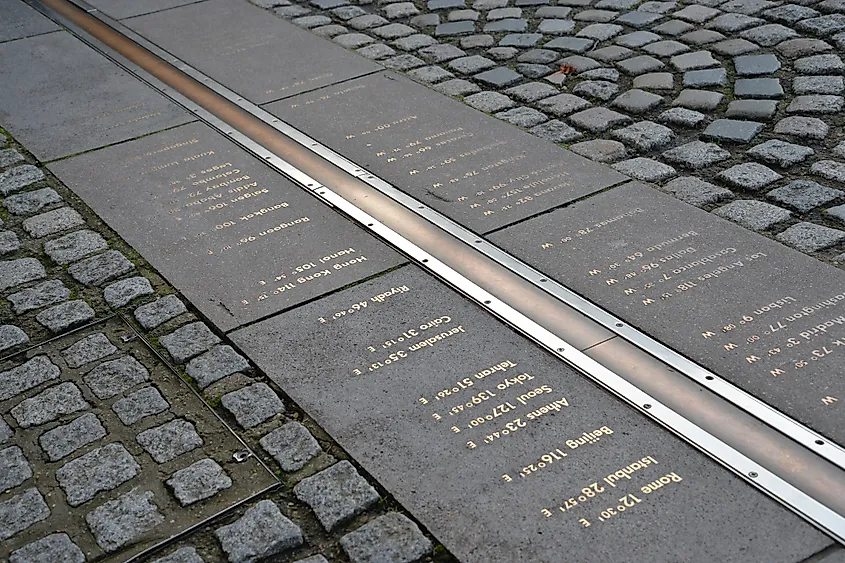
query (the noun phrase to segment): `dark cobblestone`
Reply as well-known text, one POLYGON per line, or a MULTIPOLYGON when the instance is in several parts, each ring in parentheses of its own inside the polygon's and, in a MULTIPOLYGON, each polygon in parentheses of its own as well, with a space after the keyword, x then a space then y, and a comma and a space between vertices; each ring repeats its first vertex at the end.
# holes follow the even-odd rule
POLYGON ((748 143, 764 128, 764 124, 759 122, 727 119, 717 119, 710 124, 703 133, 703 137, 719 141, 748 143))
POLYGON ((329 531, 367 509, 379 500, 379 494, 357 471, 352 464, 344 460, 318 473, 299 482, 294 488, 294 493, 299 500, 306 503, 313 509, 324 528, 329 531))
POLYGON ((818 207, 829 203, 845 195, 843 191, 827 187, 812 181, 802 180, 797 180, 769 192, 766 197, 776 202, 793 208, 802 213, 806 213, 818 207))
POLYGON ((60 486, 66 492, 68 504, 73 507, 78 506, 92 499, 100 492, 109 491, 130 480, 138 474, 140 466, 122 444, 113 443, 94 450, 65 464, 56 471, 56 478, 60 486))
POLYGON ((627 152, 623 144, 616 141, 599 139, 580 142, 569 147, 571 151, 597 162, 608 163, 620 160, 627 156, 627 152))
POLYGON ((137 442, 159 463, 164 463, 203 445, 203 440, 197 433, 193 424, 185 420, 177 419, 140 433, 136 438, 137 442))
POLYGON ((232 524, 220 527, 215 532, 230 563, 247 563, 281 553, 302 545, 303 539, 300 528, 283 515, 276 504, 268 500, 262 500, 246 511, 242 517, 232 524))

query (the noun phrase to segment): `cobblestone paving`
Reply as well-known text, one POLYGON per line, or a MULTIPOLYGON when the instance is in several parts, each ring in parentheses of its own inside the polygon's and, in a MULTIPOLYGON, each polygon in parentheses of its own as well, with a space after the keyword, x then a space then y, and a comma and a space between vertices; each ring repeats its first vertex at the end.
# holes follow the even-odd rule
POLYGON ((0 559, 14 563, 45 562, 121 561, 143 551, 142 560, 168 563, 249 562, 265 559, 317 563, 329 561, 373 562, 454 561, 441 546, 436 546, 400 508, 349 461, 345 453, 221 335, 214 332, 182 297, 22 148, 0 130, 0 335, 0 559))
POLYGON ((845 49, 845 3, 841 0, 702 0, 698 3, 648 0, 485 0, 251 0, 283 18, 440 91, 593 160, 605 162, 634 179, 656 183, 674 196, 825 260, 845 263, 845 138, 842 131, 845 63, 840 55, 845 49))

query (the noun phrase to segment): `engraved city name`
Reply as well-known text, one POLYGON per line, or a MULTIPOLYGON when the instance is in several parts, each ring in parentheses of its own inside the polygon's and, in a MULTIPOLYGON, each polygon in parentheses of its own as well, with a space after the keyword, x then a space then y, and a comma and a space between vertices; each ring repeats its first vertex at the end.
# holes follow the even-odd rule
POLYGON ((845 443, 845 429, 841 424, 845 381, 841 376, 845 354, 845 273, 644 186, 637 185, 617 188, 561 210, 493 235, 492 240, 618 316, 786 413, 840 443, 845 443))
POLYGON ((220 327, 226 330, 310 299, 399 264, 403 259, 220 135, 203 124, 193 124, 57 163, 51 169, 73 188, 125 238, 136 247, 220 327), (94 180, 87 175, 92 166, 102 171, 94 180))
POLYGON ((706 561, 721 560, 798 561, 830 542, 732 475, 502 325, 487 314, 414 267, 403 267, 394 272, 231 333, 243 350, 462 561, 492 563, 522 561, 593 560, 597 545, 607 561, 706 561), (700 543, 693 554, 687 545, 706 534, 721 541, 700 543), (302 355, 300 343, 316 341, 327 344, 302 355))
POLYGON ((625 179, 616 173, 429 90, 393 74, 382 73, 353 80, 267 105, 268 111, 295 125, 375 174, 474 230, 484 232, 500 227, 607 187, 625 179))

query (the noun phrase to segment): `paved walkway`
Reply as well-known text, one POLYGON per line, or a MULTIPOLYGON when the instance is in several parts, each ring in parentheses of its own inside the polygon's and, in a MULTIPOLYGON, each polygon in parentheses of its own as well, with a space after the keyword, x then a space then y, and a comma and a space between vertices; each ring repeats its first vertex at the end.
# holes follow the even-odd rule
POLYGON ((625 0, 431 0, 427 2, 320 0, 255 0, 258 4, 303 27, 475 107, 639 180, 654 182, 676 197, 832 263, 845 262, 845 191, 845 138, 842 133, 845 65, 840 55, 845 46, 845 5, 840 1, 707 0, 698 3, 625 0))

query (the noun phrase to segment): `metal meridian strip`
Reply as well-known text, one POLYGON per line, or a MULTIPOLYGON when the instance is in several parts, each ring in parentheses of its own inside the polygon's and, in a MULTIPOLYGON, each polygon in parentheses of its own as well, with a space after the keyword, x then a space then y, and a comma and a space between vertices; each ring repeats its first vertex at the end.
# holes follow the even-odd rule
POLYGON ((557 334, 586 335, 594 345, 607 331, 520 275, 477 250, 478 243, 467 244, 415 212, 426 208, 412 210, 355 176, 378 180, 355 165, 351 173, 311 151, 319 144, 304 145, 293 135, 289 136, 280 131, 279 121, 268 114, 266 122, 215 91, 224 88, 205 77, 201 82, 185 73, 191 68, 171 55, 161 58, 100 20, 109 21, 97 12, 62 0, 28 0, 43 12, 71 28, 89 44, 261 158, 270 165, 411 257, 415 262, 562 359, 595 382, 694 445, 737 474, 845 544, 845 473, 831 464, 709 392, 668 378, 663 398, 684 404, 694 400, 693 408, 710 413, 711 423, 705 428, 665 404, 665 400, 649 394, 582 353, 576 344, 562 340, 557 334), (742 452, 729 444, 739 432, 747 448, 742 452))
POLYGON ((820 456, 845 469, 845 447, 834 442, 723 378, 630 325, 625 321, 559 283, 466 228, 379 178, 338 153, 286 123, 167 52, 125 26, 109 18, 80 0, 70 0, 149 51, 236 105, 345 171, 353 175, 460 240, 471 245, 485 255, 612 332, 652 355, 692 380, 788 436, 820 456))

